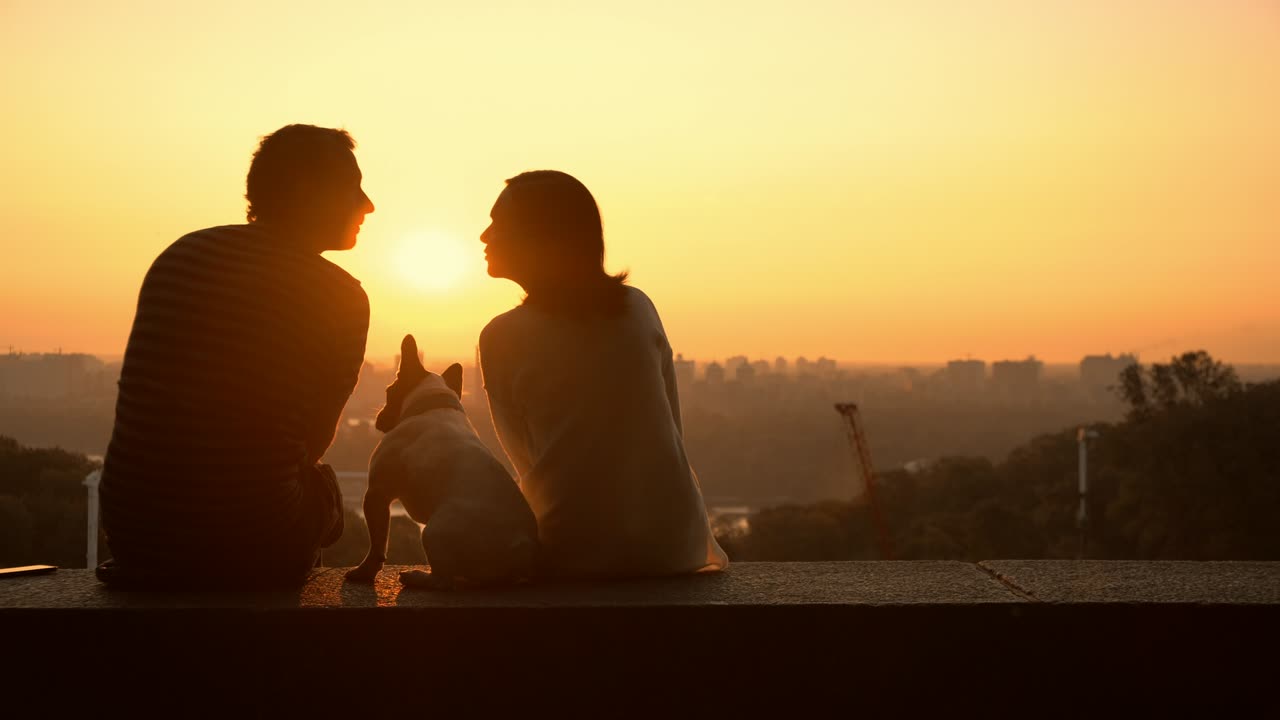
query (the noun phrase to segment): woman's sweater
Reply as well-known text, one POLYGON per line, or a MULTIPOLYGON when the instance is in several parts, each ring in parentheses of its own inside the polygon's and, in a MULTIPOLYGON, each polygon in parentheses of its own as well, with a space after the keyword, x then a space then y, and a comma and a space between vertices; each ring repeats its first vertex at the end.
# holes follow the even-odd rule
POLYGON ((559 314, 525 304, 493 319, 480 335, 480 351, 484 382, 497 435, 518 473, 521 488, 537 517, 545 572, 555 575, 594 576, 660 575, 722 569, 728 558, 713 538, 698 483, 685 454, 671 348, 654 305, 642 291, 628 287, 622 309, 616 313, 559 314))

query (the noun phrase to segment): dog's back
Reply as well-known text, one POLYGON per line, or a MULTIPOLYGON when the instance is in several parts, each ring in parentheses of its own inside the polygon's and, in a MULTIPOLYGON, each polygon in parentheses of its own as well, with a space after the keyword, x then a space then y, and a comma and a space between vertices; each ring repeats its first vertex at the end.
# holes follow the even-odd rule
POLYGON ((373 484, 382 464, 394 463, 400 476, 398 496, 413 520, 424 524, 423 541, 433 573, 465 578, 473 583, 493 583, 533 576, 537 547, 537 520, 512 476, 479 437, 463 411, 447 408, 436 408, 403 417, 375 452, 370 480, 373 484))
POLYGON ((375 426, 387 434, 372 455, 364 505, 370 537, 370 550, 361 564, 346 575, 356 582, 372 582, 384 564, 389 528, 389 506, 398 498, 413 519, 424 526, 422 540, 433 572, 404 571, 400 580, 406 584, 437 588, 448 587, 457 579, 486 584, 518 581, 534 576, 538 532, 536 518, 512 476, 480 440, 461 405, 463 368, 455 363, 438 376, 421 366, 414 337, 407 335, 402 343, 401 361, 395 382, 387 388, 387 402, 377 416, 375 426))

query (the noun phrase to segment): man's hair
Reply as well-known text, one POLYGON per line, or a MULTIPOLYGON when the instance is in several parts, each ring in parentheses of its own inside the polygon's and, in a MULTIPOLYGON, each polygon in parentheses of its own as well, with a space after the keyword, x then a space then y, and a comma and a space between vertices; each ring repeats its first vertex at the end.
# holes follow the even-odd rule
POLYGON ((263 137, 253 156, 246 182, 247 218, 250 222, 278 217, 291 211, 297 200, 296 189, 302 179, 326 175, 336 166, 335 160, 340 152, 349 152, 355 148, 355 141, 346 130, 291 123, 263 137))

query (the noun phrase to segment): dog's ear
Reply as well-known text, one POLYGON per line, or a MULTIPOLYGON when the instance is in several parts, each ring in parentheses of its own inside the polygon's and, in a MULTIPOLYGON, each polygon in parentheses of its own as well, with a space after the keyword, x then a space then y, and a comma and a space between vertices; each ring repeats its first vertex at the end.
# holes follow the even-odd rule
POLYGON ((454 363, 443 372, 441 376, 448 387, 451 389, 461 398, 462 394, 463 378, 463 369, 460 364, 454 363))
POLYGON ((402 402, 397 401, 393 403, 389 401, 378 413, 375 419, 375 428, 383 433, 387 433, 397 425, 400 419, 402 402))
POLYGON ((400 366, 397 372, 397 376, 421 376, 427 373, 421 362, 416 341, 412 334, 407 334, 402 341, 400 361, 400 366))

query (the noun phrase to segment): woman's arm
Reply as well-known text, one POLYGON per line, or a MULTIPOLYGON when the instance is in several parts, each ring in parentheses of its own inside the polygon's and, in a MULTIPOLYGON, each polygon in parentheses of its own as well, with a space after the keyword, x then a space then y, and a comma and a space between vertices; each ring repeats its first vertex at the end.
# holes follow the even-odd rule
POLYGON ((674 422, 680 437, 683 438, 682 415, 671 347, 664 339, 664 346, 662 362, 662 371, 667 397, 674 422))
POLYGON ((666 395, 668 400, 673 420, 680 437, 683 441, 683 431, 682 414, 674 366, 673 351, 656 307, 648 296, 636 291, 644 300, 652 314, 652 321, 656 328, 658 335, 657 339, 659 351, 661 355, 661 365, 666 395))
POLYGON ((532 465, 531 453, 528 444, 528 429, 522 413, 513 401, 509 365, 509 353, 490 325, 481 333, 479 347, 482 378, 496 435, 517 473, 517 482, 532 465))

